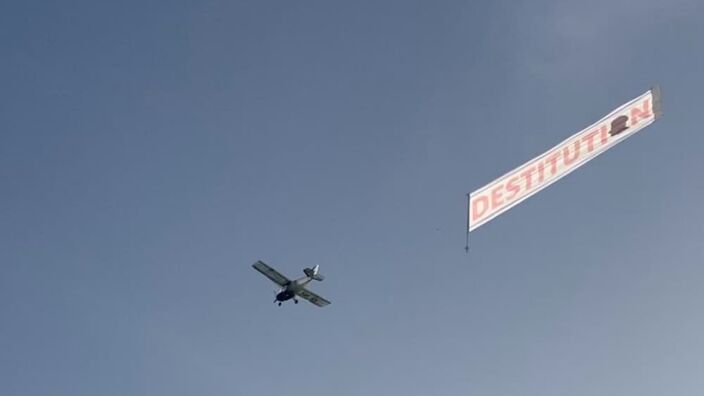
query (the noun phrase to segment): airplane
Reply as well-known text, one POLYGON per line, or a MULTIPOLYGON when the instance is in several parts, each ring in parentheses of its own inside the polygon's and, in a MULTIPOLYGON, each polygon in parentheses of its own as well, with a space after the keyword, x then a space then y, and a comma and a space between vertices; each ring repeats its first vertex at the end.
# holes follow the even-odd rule
POLYGON ((276 293, 274 302, 281 306, 283 302, 292 299, 297 305, 299 300, 295 297, 300 297, 319 307, 323 307, 330 304, 330 302, 305 288, 305 286, 313 280, 321 281, 325 278, 319 272, 319 264, 311 268, 305 268, 303 271, 306 276, 295 280, 290 280, 276 270, 272 268, 262 261, 260 259, 251 266, 275 283, 281 287, 276 293))

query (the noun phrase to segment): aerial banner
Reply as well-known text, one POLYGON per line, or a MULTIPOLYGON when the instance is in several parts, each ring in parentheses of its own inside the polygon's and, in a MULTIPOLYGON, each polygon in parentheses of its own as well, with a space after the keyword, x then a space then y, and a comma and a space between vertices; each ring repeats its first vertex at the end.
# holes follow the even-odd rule
POLYGON ((543 154, 524 164, 470 194, 468 212, 468 231, 472 231, 555 182, 610 148, 651 124, 660 114, 660 96, 658 88, 654 88, 614 110, 597 122, 568 138, 543 154))

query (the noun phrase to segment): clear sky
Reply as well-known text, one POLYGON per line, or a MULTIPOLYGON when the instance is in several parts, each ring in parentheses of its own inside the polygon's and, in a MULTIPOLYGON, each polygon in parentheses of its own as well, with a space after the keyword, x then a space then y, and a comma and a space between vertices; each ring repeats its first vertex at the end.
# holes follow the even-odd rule
POLYGON ((479 395, 486 396, 701 395, 704 388, 704 209, 704 132, 701 128, 704 57, 704 4, 701 0, 487 1, 49 1, 4 1, 0 7, 0 389, 2 396, 89 395, 479 395), (464 252, 465 194, 542 152, 655 84, 662 85, 664 118, 537 195, 472 233, 470 255, 464 252), (304 267, 319 264, 327 279, 312 288, 334 303, 322 310, 309 304, 274 306, 271 283, 250 267, 259 258, 294 278, 304 267))

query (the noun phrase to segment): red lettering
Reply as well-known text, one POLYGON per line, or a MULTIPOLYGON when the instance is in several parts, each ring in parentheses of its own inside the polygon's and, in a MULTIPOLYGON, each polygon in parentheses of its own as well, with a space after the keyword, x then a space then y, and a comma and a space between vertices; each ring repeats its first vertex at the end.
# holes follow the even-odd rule
POLYGON ((606 125, 602 125, 599 130, 600 132, 601 137, 600 141, 601 145, 606 145, 608 141, 609 135, 606 125))
POLYGON ((503 185, 499 185, 495 187, 494 187, 491 192, 491 202, 492 210, 496 210, 499 206, 503 204, 503 200, 502 197, 503 191, 502 191, 504 187, 503 185))
POLYGON ((506 190, 510 193, 506 196, 506 201, 510 201, 514 199, 514 198, 520 191, 520 186, 521 185, 517 184, 519 177, 515 176, 509 180, 506 186, 506 190))
POLYGON ((542 162, 541 161, 538 165, 538 184, 539 184, 543 183, 544 179, 544 163, 542 162))
POLYGON ((644 100, 642 105, 642 109, 635 107, 631 108, 630 115, 630 125, 633 126, 637 124, 641 118, 648 118, 652 116, 650 103, 649 99, 644 100))
POLYGON ((569 147, 568 145, 563 148, 563 163, 565 166, 569 166, 571 164, 576 161, 579 156, 580 152, 580 141, 575 139, 574 144, 574 151, 572 156, 570 159, 570 152, 569 147))
POLYGON ((532 186, 532 171, 533 173, 534 169, 532 166, 525 171, 521 173, 521 177, 522 175, 526 180, 526 191, 530 190, 532 186))
POLYGON ((472 223, 480 219, 485 215, 489 208, 489 200, 487 196, 483 195, 472 199, 472 217, 471 215, 472 223))
POLYGON ((594 139, 595 135, 600 131, 598 130, 594 130, 585 135, 582 139, 582 141, 587 143, 587 151, 588 153, 593 151, 594 149, 594 139))
POLYGON ((560 155, 560 151, 556 151, 549 155, 548 155, 545 162, 550 164, 551 166, 551 176, 555 176, 557 172, 557 160, 560 155))

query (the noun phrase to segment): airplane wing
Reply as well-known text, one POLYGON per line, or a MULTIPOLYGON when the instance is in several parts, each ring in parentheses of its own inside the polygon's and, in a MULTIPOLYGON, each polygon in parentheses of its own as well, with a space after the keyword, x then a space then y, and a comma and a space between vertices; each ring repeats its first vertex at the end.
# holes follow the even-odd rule
POLYGON ((272 281, 280 286, 285 286, 290 283, 290 280, 280 273, 266 264, 262 261, 258 261, 251 266, 261 273, 272 281))
POLYGON ((296 292, 300 297, 307 300, 315 305, 319 307, 323 307, 327 305, 332 304, 329 301, 304 288, 301 289, 296 292))

